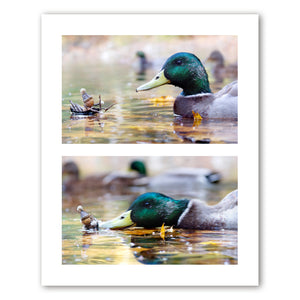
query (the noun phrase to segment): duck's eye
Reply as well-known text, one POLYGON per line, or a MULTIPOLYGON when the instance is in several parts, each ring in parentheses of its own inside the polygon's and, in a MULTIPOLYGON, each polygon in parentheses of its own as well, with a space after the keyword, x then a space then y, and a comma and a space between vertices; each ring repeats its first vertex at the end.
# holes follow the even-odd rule
POLYGON ((182 60, 181 59, 177 59, 175 62, 176 65, 182 65, 182 60))
POLYGON ((144 207, 149 208, 151 208, 151 204, 149 202, 145 202, 144 205, 144 207))

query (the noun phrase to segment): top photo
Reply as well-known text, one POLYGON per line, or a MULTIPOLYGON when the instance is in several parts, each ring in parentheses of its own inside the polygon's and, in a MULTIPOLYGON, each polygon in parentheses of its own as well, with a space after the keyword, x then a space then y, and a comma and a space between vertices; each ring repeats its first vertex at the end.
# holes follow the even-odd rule
POLYGON ((208 144, 238 144, 238 36, 234 35, 62 35, 62 144, 189 144, 193 143, 208 144))

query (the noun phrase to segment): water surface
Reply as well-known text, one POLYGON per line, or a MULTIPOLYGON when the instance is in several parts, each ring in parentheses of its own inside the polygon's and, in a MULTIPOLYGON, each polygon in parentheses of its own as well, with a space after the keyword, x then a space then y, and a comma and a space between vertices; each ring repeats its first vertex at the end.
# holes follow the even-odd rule
MULTIPOLYGON (((167 85, 148 91, 136 93, 135 91, 138 86, 150 80, 160 70, 156 68, 148 69, 143 76, 139 75, 131 65, 125 64, 101 64, 81 63, 76 61, 72 64, 63 66, 62 105, 62 142, 67 144, 96 143, 237 143, 237 120, 208 120, 196 121, 173 116, 173 104, 176 97, 182 89, 167 85), (70 115, 69 101, 83 105, 79 91, 83 86, 87 91, 96 100, 100 94, 105 103, 104 108, 113 103, 117 104, 105 113, 87 116, 70 115)), ((211 87, 214 93, 232 80, 227 79, 221 84, 212 84, 211 87)))

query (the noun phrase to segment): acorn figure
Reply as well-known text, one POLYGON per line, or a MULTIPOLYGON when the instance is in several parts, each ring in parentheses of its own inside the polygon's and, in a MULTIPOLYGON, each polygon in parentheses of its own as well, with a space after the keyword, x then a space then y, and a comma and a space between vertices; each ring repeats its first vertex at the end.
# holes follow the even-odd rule
POLYGON ((81 219, 81 221, 85 227, 85 229, 89 230, 90 229, 94 229, 98 230, 99 229, 98 224, 98 220, 95 218, 90 214, 84 211, 82 206, 80 204, 77 208, 77 212, 80 213, 81 219))
POLYGON ((101 100, 101 95, 99 95, 99 103, 94 104, 94 100, 93 97, 87 94, 85 88, 81 88, 80 91, 84 105, 85 106, 82 106, 69 100, 70 104, 70 110, 72 113, 84 115, 89 115, 101 112, 105 112, 107 111, 117 103, 114 103, 105 108, 101 106, 105 103, 101 100))
POLYGON ((84 104, 85 107, 88 108, 92 108, 94 105, 94 101, 92 96, 90 96, 86 93, 86 89, 85 88, 81 88, 80 90, 80 94, 81 93, 84 104))

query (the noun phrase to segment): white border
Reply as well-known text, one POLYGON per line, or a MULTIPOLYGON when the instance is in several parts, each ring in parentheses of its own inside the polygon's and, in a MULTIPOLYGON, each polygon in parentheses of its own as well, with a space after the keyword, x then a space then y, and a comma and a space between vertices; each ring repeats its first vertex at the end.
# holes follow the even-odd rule
POLYGON ((78 15, 48 14, 42 16, 42 132, 42 224, 41 239, 42 285, 53 286, 65 285, 86 286, 96 285, 141 286, 152 285, 175 286, 209 286, 235 286, 258 285, 258 87, 258 16, 253 14, 172 14, 98 14, 78 15), (238 265, 230 266, 185 266, 102 266, 66 266, 61 263, 61 157, 72 155, 126 155, 187 155, 191 156, 206 155, 238 155, 239 211, 238 265), (238 145, 61 145, 61 35, 91 35, 112 34, 153 35, 157 34, 224 35, 238 35, 239 85, 239 112, 238 145))

